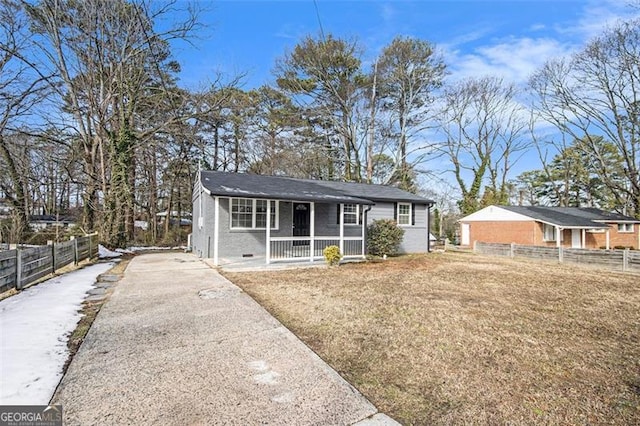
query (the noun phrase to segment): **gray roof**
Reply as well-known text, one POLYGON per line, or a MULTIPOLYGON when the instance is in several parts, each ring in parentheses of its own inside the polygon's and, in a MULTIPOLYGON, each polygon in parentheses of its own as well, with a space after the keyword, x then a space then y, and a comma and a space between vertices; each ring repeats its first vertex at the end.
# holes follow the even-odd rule
POLYGON ((383 185, 291 178, 287 177, 213 171, 201 171, 201 183, 213 195, 235 197, 255 198, 336 203, 373 204, 377 201, 391 201, 410 202, 422 204, 433 204, 433 201, 394 187, 383 185))
POLYGON ((547 223, 566 228, 608 228, 602 223, 613 222, 623 222, 640 223, 640 221, 634 218, 615 213, 608 212, 595 208, 561 207, 533 206, 500 206, 501 208, 530 217, 536 220, 547 223))

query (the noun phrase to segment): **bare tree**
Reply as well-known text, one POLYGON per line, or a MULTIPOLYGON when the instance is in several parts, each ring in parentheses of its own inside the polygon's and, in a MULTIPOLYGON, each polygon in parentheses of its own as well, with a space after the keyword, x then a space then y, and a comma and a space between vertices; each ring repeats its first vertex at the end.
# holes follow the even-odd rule
POLYGON ((514 85, 504 83, 501 79, 493 77, 485 77, 476 79, 469 79, 445 88, 442 110, 438 117, 439 127, 446 139, 438 149, 453 165, 452 171, 461 193, 460 209, 463 214, 471 213, 484 205, 507 202, 509 192, 508 174, 522 152, 529 146, 523 137, 526 124, 524 109, 516 100, 517 91, 514 85))
POLYGON ((628 205, 630 214, 640 217, 640 102, 638 90, 640 81, 640 20, 622 22, 595 39, 573 57, 550 61, 531 78, 530 84, 537 96, 536 108, 544 119, 551 123, 563 133, 583 142, 582 146, 594 160, 599 176, 617 197, 619 205, 628 205), (611 174, 606 155, 603 151, 600 136, 613 143, 622 159, 625 179, 621 184, 618 176, 611 174))
POLYGON ((29 208, 27 165, 21 165, 20 157, 25 155, 25 151, 13 143, 19 140, 25 140, 16 135, 18 128, 24 126, 24 118, 38 101, 45 95, 44 86, 45 76, 34 73, 30 65, 23 60, 23 53, 32 48, 29 34, 24 31, 27 25, 23 10, 18 3, 10 0, 0 1, 0 163, 3 177, 0 181, 0 188, 13 207, 12 237, 17 243, 21 238, 28 222, 29 208))
POLYGON ((35 32, 33 41, 38 45, 42 68, 50 70, 57 77, 49 79, 50 85, 57 93, 65 113, 70 115, 83 153, 84 173, 86 178, 84 200, 84 222, 87 229, 93 229, 96 223, 96 213, 103 209, 102 238, 114 245, 120 245, 132 238, 134 213, 136 149, 140 141, 169 123, 183 118, 176 115, 166 115, 168 122, 160 123, 153 119, 154 127, 146 127, 147 120, 139 120, 143 109, 147 117, 156 111, 160 113, 168 108, 177 111, 184 100, 171 77, 179 68, 170 58, 168 43, 170 39, 187 37, 196 24, 195 15, 190 14, 184 21, 162 33, 154 32, 153 22, 162 16, 173 12, 174 1, 159 4, 144 0, 135 2, 90 0, 82 2, 62 0, 43 0, 35 5, 25 3, 35 32))

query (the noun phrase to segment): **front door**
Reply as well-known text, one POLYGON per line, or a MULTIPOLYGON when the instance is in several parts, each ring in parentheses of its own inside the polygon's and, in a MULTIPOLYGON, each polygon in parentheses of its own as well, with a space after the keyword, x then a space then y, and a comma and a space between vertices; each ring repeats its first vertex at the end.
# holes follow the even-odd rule
MULTIPOLYGON (((293 236, 295 237, 310 236, 310 203, 293 203, 293 236)), ((292 245, 308 245, 310 241, 294 241, 292 245)))
POLYGON ((572 228, 571 233, 572 248, 582 248, 581 235, 581 230, 577 229, 573 229, 572 228))
POLYGON ((466 223, 462 223, 461 226, 461 240, 460 244, 464 246, 469 246, 470 244, 470 224, 466 223))

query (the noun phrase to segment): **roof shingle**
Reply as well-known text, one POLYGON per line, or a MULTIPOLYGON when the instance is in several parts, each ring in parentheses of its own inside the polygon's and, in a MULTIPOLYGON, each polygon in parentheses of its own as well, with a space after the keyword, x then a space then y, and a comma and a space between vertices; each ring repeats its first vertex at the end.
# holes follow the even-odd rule
POLYGON ((393 201, 410 202, 422 204, 433 204, 433 201, 391 186, 359 183, 326 181, 250 174, 213 171, 201 171, 201 183, 212 195, 253 198, 264 198, 285 200, 364 204, 372 204, 376 201, 393 201))

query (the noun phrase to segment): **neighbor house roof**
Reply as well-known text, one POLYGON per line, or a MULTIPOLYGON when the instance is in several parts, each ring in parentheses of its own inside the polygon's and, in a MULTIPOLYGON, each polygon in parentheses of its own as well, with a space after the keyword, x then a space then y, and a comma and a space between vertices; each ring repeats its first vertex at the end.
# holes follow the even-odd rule
POLYGON ((640 223, 640 221, 636 219, 616 213, 607 212, 596 208, 560 207, 536 206, 499 206, 499 207, 531 218, 538 221, 547 223, 566 228, 607 228, 603 223, 615 222, 640 223))
POLYGON ((303 201, 364 204, 373 204, 377 201, 401 201, 425 204, 433 204, 433 201, 394 187, 383 185, 327 181, 291 178, 287 177, 213 171, 201 171, 201 183, 211 194, 220 196, 303 201))

